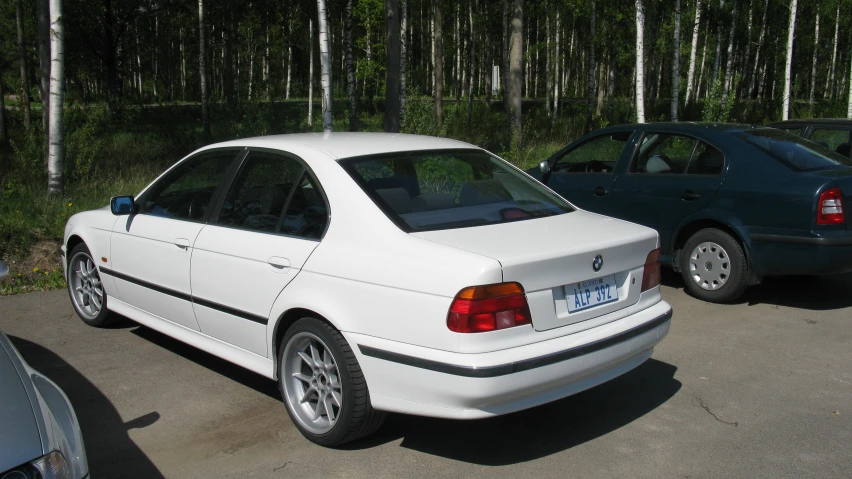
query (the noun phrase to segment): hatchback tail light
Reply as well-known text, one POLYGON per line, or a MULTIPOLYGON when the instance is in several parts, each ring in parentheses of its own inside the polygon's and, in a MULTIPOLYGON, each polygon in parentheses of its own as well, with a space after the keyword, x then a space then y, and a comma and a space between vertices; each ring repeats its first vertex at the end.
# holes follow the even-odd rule
POLYGON ((471 333, 484 332, 524 325, 531 324, 531 315, 526 297, 522 287, 519 283, 511 282, 482 286, 468 287, 459 292, 452 303, 447 318, 447 326, 452 331, 462 333, 471 333))
POLYGON ((836 187, 825 190, 819 197, 817 213, 817 225, 833 225, 845 223, 845 216, 843 210, 841 190, 836 187))
POLYGON ((660 261, 660 249, 655 249, 648 254, 644 267, 641 288, 641 292, 644 292, 655 287, 660 285, 661 278, 660 261))

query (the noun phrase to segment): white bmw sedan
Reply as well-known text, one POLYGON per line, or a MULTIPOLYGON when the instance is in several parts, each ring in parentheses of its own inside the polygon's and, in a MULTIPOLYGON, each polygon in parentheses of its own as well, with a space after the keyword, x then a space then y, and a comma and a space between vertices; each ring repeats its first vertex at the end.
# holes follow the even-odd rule
POLYGON ((87 325, 107 325, 113 312, 277 381, 290 418, 308 439, 322 445, 337 445, 375 432, 387 411, 445 418, 476 419, 526 409, 582 391, 620 375, 643 363, 669 330, 672 308, 661 299, 658 240, 655 230, 581 210, 508 163, 475 146, 453 140, 409 135, 337 133, 271 136, 220 143, 200 149, 177 163, 136 196, 113 197, 110 207, 76 214, 67 223, 64 239, 69 295, 77 313, 87 325))

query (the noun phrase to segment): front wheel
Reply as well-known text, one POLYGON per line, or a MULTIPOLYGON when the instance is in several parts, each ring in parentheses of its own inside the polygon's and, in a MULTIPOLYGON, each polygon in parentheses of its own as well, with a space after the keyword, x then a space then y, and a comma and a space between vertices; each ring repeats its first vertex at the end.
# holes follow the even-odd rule
POLYGON ((680 254, 679 268, 688 292, 694 296, 705 301, 716 303, 726 303, 734 300, 741 296, 747 286, 748 268, 746 257, 742 247, 731 235, 719 229, 707 228, 697 232, 689 238, 680 254))
POLYGON ((73 306, 78 316, 88 325, 98 327, 106 326, 113 320, 114 316, 107 308, 107 297, 101 281, 97 267, 87 247, 81 243, 72 249, 67 267, 67 274, 68 292, 73 306))
POLYGON ((327 324, 314 318, 303 318, 293 324, 288 330, 279 350, 279 387, 290 417, 303 435, 312 442, 325 446, 336 446, 371 434, 380 427, 384 420, 385 413, 372 409, 366 382, 356 358, 348 344, 339 332, 327 324))

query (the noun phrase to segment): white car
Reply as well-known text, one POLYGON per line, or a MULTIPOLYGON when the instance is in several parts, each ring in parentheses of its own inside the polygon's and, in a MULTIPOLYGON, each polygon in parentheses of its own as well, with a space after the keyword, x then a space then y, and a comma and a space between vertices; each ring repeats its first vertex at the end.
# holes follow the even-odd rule
POLYGON ((109 208, 76 214, 68 222, 64 235, 69 293, 78 315, 91 326, 104 325, 113 312, 277 381, 291 419, 307 438, 321 445, 337 445, 372 433, 380 426, 386 411, 445 418, 476 419, 523 410, 576 393, 625 373, 644 362, 669 329, 672 308, 661 299, 658 240, 655 230, 577 209, 518 168, 473 145, 447 139, 398 134, 336 133, 270 136, 221 143, 202 148, 176 164, 135 197, 114 197, 109 208))

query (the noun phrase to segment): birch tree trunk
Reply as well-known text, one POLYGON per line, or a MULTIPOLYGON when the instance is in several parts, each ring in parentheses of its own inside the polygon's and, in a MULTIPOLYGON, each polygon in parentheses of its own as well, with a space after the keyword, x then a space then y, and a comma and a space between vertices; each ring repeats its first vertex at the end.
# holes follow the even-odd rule
MULTIPOLYGON (((761 24, 761 29, 755 51, 755 58, 752 71, 751 80, 749 87, 749 97, 751 97, 751 93, 755 88, 755 81, 761 82, 761 78, 758 78, 758 69, 760 62, 760 58, 761 48, 764 41, 765 35, 767 16, 768 12, 769 0, 765 0, 764 11, 761 24)), ((759 86, 757 88, 759 91, 759 86)))
POLYGON ((321 100, 323 131, 328 132, 333 131, 332 117, 332 106, 333 102, 331 62, 326 5, 326 0, 317 0, 318 14, 318 25, 320 56, 321 78, 322 95, 321 100))
POLYGON ((25 127, 29 129, 31 122, 31 111, 29 97, 29 89, 27 61, 26 55, 25 42, 23 19, 23 11, 22 0, 16 0, 17 33, 18 39, 18 48, 20 69, 22 94, 19 100, 23 114, 23 119, 25 127))
POLYGON ((791 88, 792 59, 794 40, 794 35, 798 0, 791 0, 790 7, 789 27, 788 30, 786 55, 783 99, 782 114, 782 120, 789 120, 791 88))
POLYGON ((404 119, 405 115, 407 95, 407 68, 408 60, 407 58, 408 52, 409 27, 407 23, 407 0, 401 0, 401 19, 400 23, 402 40, 400 47, 400 123, 404 119))
POLYGON ((456 93, 456 99, 457 103, 460 102, 462 94, 462 61, 461 63, 462 51, 460 37, 460 7, 459 3, 456 3, 455 14, 455 21, 454 40, 456 48, 456 60, 453 66, 453 72, 452 76, 456 93))
POLYGON ((594 0, 591 2, 590 19, 590 32, 588 48, 589 50, 589 58, 587 82, 587 99, 586 132, 591 131, 592 127, 593 104, 596 87, 596 82, 597 66, 595 56, 596 23, 595 19, 596 9, 596 3, 594 0))
POLYGON ((555 75, 553 101, 553 114, 552 121, 555 126, 558 115, 558 111, 560 96, 560 88, 561 84, 560 77, 560 68, 561 64, 560 57, 560 40, 561 36, 560 34, 561 22, 559 9, 556 11, 555 26, 555 46, 554 65, 555 75))
POLYGON ((712 75, 712 80, 708 88, 708 91, 715 87, 716 83, 717 83, 720 66, 723 24, 724 0, 720 0, 720 5, 719 9, 720 11, 717 26, 717 39, 715 57, 712 75))
POLYGON ((249 35, 248 48, 249 59, 248 76, 248 90, 247 97, 249 101, 252 99, 253 90, 253 86, 254 62, 255 52, 254 43, 251 35, 249 35))
POLYGON ((833 51, 831 64, 829 74, 827 75, 824 98, 826 97, 832 100, 834 99, 835 85, 835 76, 838 45, 838 38, 841 2, 838 0, 833 47, 833 51))
POLYGON ((291 82, 292 68, 292 45, 288 44, 287 51, 287 65, 286 78, 285 95, 285 99, 290 99, 291 82))
POLYGON ((152 46, 152 56, 153 76, 152 83, 153 91, 153 95, 155 100, 159 100, 158 89, 157 85, 158 81, 158 56, 159 38, 158 17, 154 15, 154 43, 152 46))
MULTIPOLYGON (((552 95, 553 87, 552 83, 553 77, 552 65, 551 30, 551 19, 549 14, 545 19, 546 27, 546 58, 545 77, 546 109, 548 117, 552 115, 552 95)), ((549 11, 549 0, 545 10, 549 11)))
POLYGON ((503 68, 501 81, 502 85, 504 105, 506 106, 508 112, 508 101, 509 73, 509 49, 508 26, 509 21, 508 10, 509 0, 503 0, 503 16, 502 20, 503 38, 503 58, 503 68))
POLYGON ((308 104, 307 123, 309 127, 312 127, 313 121, 313 81, 314 59, 313 23, 311 18, 309 21, 309 64, 308 87, 308 104))
POLYGON ((386 68, 386 89, 384 131, 397 134, 400 130, 400 29, 399 7, 397 0, 385 0, 386 24, 386 49, 387 53, 386 68))
POLYGON ((442 125, 443 121, 443 59, 442 36, 442 0, 433 0, 434 8, 434 83, 434 97, 435 119, 438 126, 442 125))
POLYGON ((473 102, 474 92, 474 74, 476 66, 476 42, 475 37, 476 29, 473 12, 473 0, 468 0, 468 11, 470 30, 470 50, 469 65, 470 73, 467 87, 468 91, 467 122, 471 122, 473 102))
POLYGON ((738 14, 737 7, 737 0, 734 0, 733 7, 731 26, 727 51, 726 70, 721 103, 722 111, 724 111, 727 104, 732 79, 734 58, 734 53, 733 49, 734 45, 734 37, 736 29, 736 23, 738 14))
POLYGON ((817 8, 815 19, 815 29, 814 46, 810 84, 809 106, 813 108, 815 97, 815 86, 816 82, 817 66, 819 43, 820 14, 817 8))
POLYGON ((264 100, 270 100, 269 62, 269 26, 265 24, 264 51, 262 62, 262 72, 263 92, 264 100))
POLYGON ((209 142, 211 133, 210 130, 209 99, 207 81, 206 54, 205 26, 203 0, 198 0, 199 42, 199 73, 200 79, 203 135, 205 142, 209 142))
POLYGON ((39 58, 39 88, 42 105, 42 127, 46 143, 49 143, 49 118, 50 88, 51 53, 50 44, 50 37, 49 0, 37 0, 37 30, 39 58))
POLYGON ((643 0, 635 0, 636 10, 636 59, 635 86, 636 92, 635 96, 637 121, 639 123, 645 123, 644 86, 644 32, 645 14, 643 0))
POLYGON ((50 100, 49 123, 48 174, 48 193, 53 195, 62 194, 64 190, 64 167, 65 151, 63 113, 65 73, 64 30, 64 20, 62 10, 62 0, 50 0, 50 37, 51 41, 50 100))
MULTIPOLYGON (((345 33, 344 37, 345 45, 345 64, 347 79, 347 90, 349 98, 349 131, 354 132, 358 131, 357 118, 356 81, 353 60, 352 20, 352 10, 353 0, 347 0, 345 12, 345 33)), ((289 83, 289 67, 288 69, 288 85, 289 83)))
POLYGON ((523 0, 513 0, 510 47, 510 71, 508 89, 509 95, 509 107, 511 122, 512 144, 513 148, 521 148, 523 143, 522 126, 522 107, 521 94, 523 75, 522 65, 523 49, 523 0))
POLYGON ((674 57, 673 55, 672 74, 671 116, 671 121, 678 121, 678 117, 680 78, 680 35, 681 13, 681 0, 675 0, 675 15, 673 47, 674 57))
POLYGON ((700 63, 700 70, 698 75, 696 79, 695 92, 694 98, 697 99, 701 96, 701 88, 703 83, 706 61, 707 47, 709 42, 710 34, 710 27, 708 22, 708 26, 706 29, 704 37, 704 43, 702 49, 702 57, 700 63))
POLYGON ((185 45, 183 35, 183 28, 179 28, 179 43, 180 65, 180 75, 181 95, 181 99, 184 100, 186 99, 186 66, 185 45))
MULTIPOLYGON (((848 98, 847 117, 848 119, 852 119, 852 81, 849 81, 849 94, 848 98)), ((852 55, 850 55, 850 80, 852 80, 852 55)))
MULTIPOLYGON (((754 0, 749 0, 749 11, 747 28, 746 41, 746 48, 745 55, 743 59, 743 71, 750 60, 751 50, 751 37, 753 20, 754 0)), ((738 88, 739 89, 744 85, 749 84, 746 77, 747 73, 743 73, 739 83, 738 88)))

